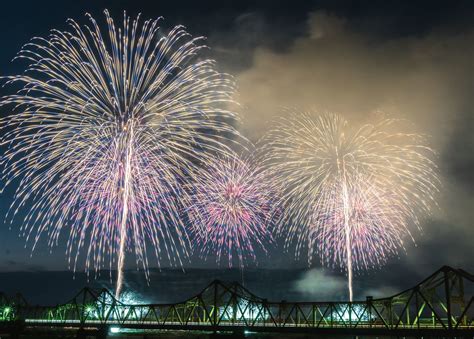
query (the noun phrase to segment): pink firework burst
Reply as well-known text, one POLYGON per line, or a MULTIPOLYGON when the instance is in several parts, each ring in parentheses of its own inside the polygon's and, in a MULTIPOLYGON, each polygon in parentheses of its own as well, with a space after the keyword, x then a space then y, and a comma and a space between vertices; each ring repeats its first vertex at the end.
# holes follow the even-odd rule
POLYGON ((247 259, 255 261, 255 249, 260 248, 265 252, 265 244, 271 242, 269 227, 272 223, 273 218, 272 201, 274 197, 272 185, 266 180, 264 174, 254 162, 246 159, 240 159, 236 157, 219 157, 206 162, 207 170, 200 174, 198 181, 193 187, 192 201, 188 211, 190 218, 195 230, 196 237, 202 244, 201 252, 206 255, 215 253, 219 264, 222 258, 228 256, 229 267, 233 264, 233 255, 236 254, 241 269, 247 259))

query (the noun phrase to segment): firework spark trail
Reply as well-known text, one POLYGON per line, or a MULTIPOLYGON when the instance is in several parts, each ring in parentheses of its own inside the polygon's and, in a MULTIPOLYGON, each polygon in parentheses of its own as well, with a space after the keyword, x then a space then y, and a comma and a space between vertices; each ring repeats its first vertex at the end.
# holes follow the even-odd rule
POLYGON ((124 176, 123 199, 123 207, 121 219, 120 234, 120 244, 118 254, 118 261, 117 268, 118 272, 115 296, 119 300, 123 283, 123 273, 125 257, 125 247, 127 231, 126 228, 127 223, 128 207, 128 202, 130 194, 131 194, 130 189, 131 161, 133 150, 133 143, 131 142, 133 139, 133 122, 130 127, 130 132, 129 139, 126 146, 126 152, 125 165, 124 176))
POLYGON ((382 119, 374 124, 368 124, 353 129, 343 117, 331 113, 315 117, 310 112, 281 121, 264 139, 263 160, 267 173, 278 182, 282 193, 279 203, 283 214, 277 227, 277 234, 285 237, 287 246, 297 238, 296 256, 300 255, 305 244, 308 248, 309 265, 317 252, 323 263, 330 266, 338 266, 347 270, 349 295, 351 301, 353 297, 352 285, 353 271, 383 265, 391 255, 396 255, 404 245, 404 239, 408 237, 414 240, 410 230, 413 226, 420 229, 421 218, 430 215, 436 204, 436 197, 440 183, 436 165, 433 161, 434 154, 420 135, 396 132, 398 120, 382 119))
POLYGON ((15 180, 18 184, 7 218, 12 222, 22 208, 29 205, 21 230, 28 239, 33 238, 33 251, 42 235, 47 237, 49 246, 57 245, 64 230, 69 230, 66 254, 73 269, 83 257, 87 273, 93 268, 96 273, 108 263, 110 270, 117 262, 118 276, 116 293, 118 297, 122 288, 125 253, 134 250, 137 265, 142 266, 148 278, 147 245, 151 245, 159 265, 164 254, 172 264, 181 265, 181 256, 187 256, 190 241, 180 214, 183 204, 189 198, 181 185, 191 180, 198 163, 207 161, 216 152, 231 153, 224 143, 236 133, 232 125, 236 116, 226 108, 231 101, 235 85, 230 77, 216 71, 212 60, 197 58, 203 46, 198 38, 192 38, 180 25, 164 33, 159 26, 162 18, 141 22, 139 17, 132 21, 124 12, 123 27, 118 28, 106 10, 107 29, 104 35, 95 20, 88 15, 91 24, 83 27, 69 19, 70 31, 53 30, 48 38, 35 38, 22 49, 17 57, 31 62, 23 75, 6 77, 6 84, 20 84, 22 88, 15 94, 1 98, 0 106, 10 106, 13 113, 1 120, 3 153, 1 162, 3 189, 15 180))
MULTIPOLYGON (((345 175, 343 175, 342 194, 343 203, 344 223, 344 230, 345 248, 347 259, 346 261, 347 265, 348 282, 349 300, 352 301, 353 299, 353 290, 352 286, 353 276, 352 261, 351 238, 350 213, 349 200, 350 198, 347 187, 345 175)), ((344 168, 342 171, 344 172, 344 168)))
POLYGON ((192 224, 196 227, 195 231, 198 240, 202 245, 202 254, 217 253, 217 262, 220 263, 222 257, 227 255, 229 266, 233 264, 233 252, 237 253, 240 268, 243 269, 245 259, 255 261, 255 251, 257 247, 266 252, 265 245, 271 243, 271 236, 269 232, 269 227, 272 223, 272 203, 274 199, 274 192, 271 184, 266 178, 255 162, 250 159, 241 159, 236 156, 226 156, 212 159, 206 163, 207 170, 198 176, 197 183, 192 185, 192 202, 188 209, 192 224))

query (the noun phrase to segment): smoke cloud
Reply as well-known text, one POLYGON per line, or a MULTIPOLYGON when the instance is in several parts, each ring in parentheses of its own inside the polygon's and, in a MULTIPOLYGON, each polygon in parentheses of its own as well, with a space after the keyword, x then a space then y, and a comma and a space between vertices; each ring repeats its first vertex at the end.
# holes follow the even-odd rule
POLYGON ((244 128, 251 136, 258 137, 266 130, 269 123, 282 114, 282 107, 331 111, 343 114, 349 118, 364 118, 373 111, 380 110, 406 117, 415 122, 424 132, 435 136, 446 145, 446 139, 455 131, 455 127, 472 101, 470 95, 474 87, 473 53, 474 32, 453 34, 437 31, 423 37, 382 40, 357 32, 342 18, 323 12, 316 12, 309 15, 307 36, 295 39, 288 52, 279 53, 265 48, 257 48, 253 57, 253 66, 237 76, 240 93, 239 101, 243 104, 244 128))
MULTIPOLYGON (((309 13, 306 34, 296 38, 282 51, 277 51, 265 46, 257 47, 254 51, 250 67, 237 74, 239 93, 238 99, 242 105, 242 132, 255 142, 262 137, 276 119, 286 114, 284 108, 336 112, 357 123, 369 120, 374 112, 383 111, 396 117, 406 118, 415 124, 417 132, 428 135, 432 147, 438 151, 439 157, 438 161, 443 181, 442 191, 439 200, 440 208, 432 220, 427 220, 423 226, 423 236, 415 235, 418 247, 407 241, 406 254, 394 259, 405 261, 414 270, 421 265, 429 266, 427 272, 446 264, 474 269, 471 259, 474 251, 469 239, 474 238, 474 213, 472 207, 474 196, 474 113, 474 30, 470 28, 453 30, 448 27, 435 27, 423 34, 400 37, 381 38, 373 32, 359 30, 343 17, 323 11, 309 13)), ((320 277, 314 271, 315 279, 320 277)), ((302 281, 300 288, 306 284, 302 281)))
POLYGON ((336 300, 340 298, 342 293, 343 295, 346 289, 347 283, 344 279, 338 276, 334 276, 329 274, 322 269, 311 269, 303 274, 301 278, 294 283, 294 290, 298 292, 306 298, 310 298, 310 300, 336 300))

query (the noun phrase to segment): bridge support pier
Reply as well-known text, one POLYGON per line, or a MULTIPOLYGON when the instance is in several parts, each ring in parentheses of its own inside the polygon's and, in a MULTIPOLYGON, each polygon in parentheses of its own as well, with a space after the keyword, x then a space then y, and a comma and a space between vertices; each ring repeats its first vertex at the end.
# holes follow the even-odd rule
POLYGON ((87 334, 85 330, 81 327, 81 329, 80 327, 76 333, 76 338, 79 339, 85 339, 87 336, 87 334))
POLYGON ((21 320, 17 320, 15 321, 14 321, 10 329, 9 334, 12 339, 16 339, 20 338, 21 335, 24 330, 24 322, 21 320))
POLYGON ((97 339, 106 339, 108 334, 109 330, 108 326, 102 326, 101 329, 100 327, 96 336, 97 339))
POLYGON ((227 333, 223 334, 216 332, 211 333, 209 337, 211 338, 209 339, 218 339, 222 338, 231 339, 243 339, 245 338, 245 334, 244 330, 235 330, 231 332, 233 333, 231 334, 227 333))
POLYGON ((79 339, 84 339, 92 336, 96 338, 97 339, 106 339, 107 337, 108 332, 108 328, 109 327, 105 326, 100 327, 100 328, 92 330, 87 330, 82 327, 77 330, 76 334, 76 338, 79 339))

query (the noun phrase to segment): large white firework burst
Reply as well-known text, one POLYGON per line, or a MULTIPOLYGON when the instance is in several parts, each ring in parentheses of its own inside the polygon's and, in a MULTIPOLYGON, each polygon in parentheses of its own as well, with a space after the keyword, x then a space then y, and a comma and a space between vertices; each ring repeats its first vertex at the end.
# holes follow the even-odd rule
POLYGON ((309 263, 317 252, 323 263, 347 269, 349 280, 349 294, 352 301, 352 271, 382 265, 402 248, 407 237, 413 239, 411 230, 420 227, 421 218, 431 214, 432 209, 436 204, 435 197, 440 185, 433 150, 429 148, 421 135, 397 132, 400 121, 379 117, 376 122, 356 127, 340 115, 305 113, 281 121, 265 139, 264 162, 268 173, 279 182, 282 190, 281 204, 284 215, 278 228, 278 233, 286 238, 288 244, 297 238, 296 254, 299 255, 303 247, 307 246, 309 263))
POLYGON ((8 84, 18 84, 22 87, 17 93, 3 97, 0 104, 12 108, 13 113, 2 120, 2 143, 5 148, 2 158, 3 175, 1 183, 5 186, 17 179, 18 184, 10 212, 12 219, 23 206, 28 209, 22 228, 28 238, 33 237, 35 246, 42 234, 47 234, 49 245, 55 245, 64 231, 69 232, 67 253, 75 270, 80 253, 85 253, 86 270, 103 268, 108 261, 110 269, 117 263, 119 273, 116 294, 120 295, 125 254, 127 250, 135 252, 137 263, 148 272, 147 243, 151 246, 159 262, 164 253, 172 263, 180 264, 180 256, 187 254, 189 241, 179 214, 182 199, 188 198, 180 186, 191 178, 195 165, 209 158, 217 151, 225 153, 224 137, 235 132, 230 124, 235 115, 226 109, 234 90, 233 81, 229 76, 216 72, 213 60, 197 58, 203 46, 199 38, 192 38, 181 25, 167 31, 160 29, 161 18, 141 22, 139 17, 132 21, 124 12, 123 26, 118 28, 106 10, 107 27, 103 33, 98 23, 89 15, 90 24, 83 27, 69 19, 70 31, 53 30, 48 38, 35 38, 23 47, 17 58, 29 60, 30 64, 23 75, 6 77, 8 84))

